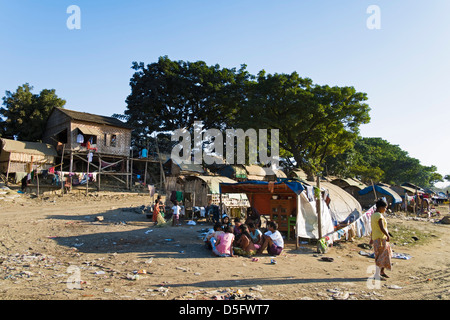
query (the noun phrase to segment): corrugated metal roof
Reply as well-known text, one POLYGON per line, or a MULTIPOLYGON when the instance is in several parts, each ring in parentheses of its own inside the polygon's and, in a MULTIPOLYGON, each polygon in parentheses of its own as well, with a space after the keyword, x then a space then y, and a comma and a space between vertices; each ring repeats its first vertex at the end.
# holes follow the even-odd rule
POLYGON ((202 180, 209 186, 211 194, 219 194, 220 192, 220 183, 236 183, 236 181, 224 176, 205 176, 199 175, 201 176, 196 176, 194 177, 202 180))

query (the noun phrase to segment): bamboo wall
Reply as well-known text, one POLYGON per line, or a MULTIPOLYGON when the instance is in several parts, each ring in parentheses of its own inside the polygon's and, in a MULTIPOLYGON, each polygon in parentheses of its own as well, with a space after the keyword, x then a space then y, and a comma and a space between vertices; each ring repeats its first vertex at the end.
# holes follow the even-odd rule
POLYGON ((67 138, 66 151, 88 151, 77 142, 77 136, 79 132, 78 127, 81 130, 86 129, 96 130, 97 143, 91 147, 97 148, 97 152, 103 155, 118 156, 128 157, 130 153, 131 139, 131 129, 117 127, 89 122, 74 120, 60 112, 53 112, 49 118, 43 138, 43 142, 51 144, 57 147, 57 142, 51 138, 67 128, 68 135, 67 138), (110 142, 113 135, 116 135, 116 146, 112 146, 110 142))

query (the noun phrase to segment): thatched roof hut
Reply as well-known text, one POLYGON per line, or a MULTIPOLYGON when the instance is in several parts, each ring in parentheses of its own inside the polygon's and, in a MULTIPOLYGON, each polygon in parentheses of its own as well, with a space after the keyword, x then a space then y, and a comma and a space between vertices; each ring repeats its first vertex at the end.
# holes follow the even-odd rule
POLYGON ((44 170, 54 166, 57 155, 56 149, 51 145, 43 143, 35 142, 18 141, 9 139, 1 138, 0 163, 0 171, 6 174, 7 178, 10 173, 26 173, 38 168, 44 170))

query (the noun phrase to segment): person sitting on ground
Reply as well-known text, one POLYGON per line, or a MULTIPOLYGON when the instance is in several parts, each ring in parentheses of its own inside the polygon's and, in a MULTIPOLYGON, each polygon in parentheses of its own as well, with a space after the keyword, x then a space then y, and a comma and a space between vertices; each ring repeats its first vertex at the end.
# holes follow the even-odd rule
POLYGON ((238 217, 234 219, 234 227, 233 232, 235 236, 236 239, 236 241, 241 233, 240 225, 241 227, 242 223, 242 220, 238 217))
POLYGON ((223 225, 219 222, 218 222, 214 225, 213 230, 212 230, 205 236, 204 241, 207 248, 211 250, 213 249, 217 240, 218 235, 224 233, 222 226, 223 225))
POLYGON ((216 256, 223 257, 233 257, 233 248, 234 236, 232 228, 229 226, 227 226, 224 231, 226 231, 223 233, 218 235, 216 243, 214 249, 213 247, 213 252, 216 256))
POLYGON ((232 227, 231 226, 231 223, 230 218, 226 215, 225 214, 222 218, 222 225, 224 229, 228 226, 232 227))
POLYGON ((241 232, 239 240, 235 241, 235 245, 234 250, 235 254, 247 257, 255 255, 260 246, 252 242, 251 237, 249 233, 248 226, 244 224, 243 223, 240 227, 241 232))
POLYGON ((210 220, 214 223, 220 222, 219 211, 219 207, 211 202, 213 201, 211 200, 208 201, 208 205, 205 209, 206 214, 207 216, 207 220, 212 219, 210 220))
POLYGON ((254 223, 257 228, 260 228, 261 226, 261 217, 259 213, 255 208, 250 207, 248 208, 247 209, 247 217, 245 223, 247 225, 250 223, 254 223))
POLYGON ((249 223, 248 226, 249 233, 251 237, 252 242, 255 244, 261 245, 262 243, 262 232, 257 228, 256 227, 254 223, 249 223))
POLYGON ((281 234, 277 229, 278 227, 277 223, 273 221, 269 221, 267 225, 269 231, 266 232, 263 236, 263 240, 262 244, 257 253, 261 255, 266 248, 268 253, 268 254, 273 256, 280 255, 284 247, 284 242, 283 238, 281 234))

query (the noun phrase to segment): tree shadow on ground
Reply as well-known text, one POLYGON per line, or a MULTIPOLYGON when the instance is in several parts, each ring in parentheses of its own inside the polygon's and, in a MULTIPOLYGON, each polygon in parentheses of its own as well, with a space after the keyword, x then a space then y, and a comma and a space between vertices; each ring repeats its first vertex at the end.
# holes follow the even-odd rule
POLYGON ((69 221, 64 225, 64 229, 56 232, 62 234, 72 234, 68 236, 56 236, 51 237, 58 245, 70 248, 75 248, 82 253, 104 254, 111 253, 140 253, 155 257, 171 257, 175 258, 198 257, 204 258, 210 256, 210 252, 204 248, 201 233, 203 229, 213 227, 209 224, 204 223, 193 226, 185 225, 188 220, 184 221, 184 225, 175 227, 168 225, 164 227, 155 226, 151 219, 145 214, 140 213, 132 208, 118 208, 98 213, 74 215, 73 214, 51 215, 46 219, 63 220, 69 221), (99 216, 103 218, 98 221, 99 216))
POLYGON ((340 283, 363 282, 367 282, 367 277, 363 277, 359 278, 355 277, 349 278, 306 278, 284 277, 266 277, 262 278, 259 277, 255 278, 241 278, 237 279, 209 280, 187 283, 172 283, 169 285, 173 288, 180 287, 186 287, 190 286, 202 288, 212 288, 235 287, 273 286, 276 285, 297 285, 301 284, 340 283))

